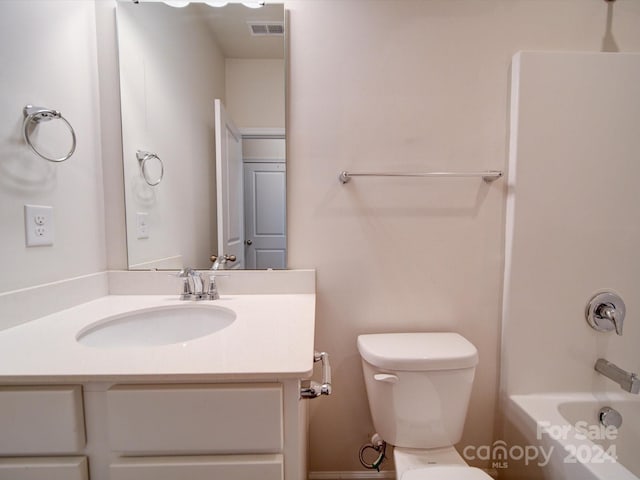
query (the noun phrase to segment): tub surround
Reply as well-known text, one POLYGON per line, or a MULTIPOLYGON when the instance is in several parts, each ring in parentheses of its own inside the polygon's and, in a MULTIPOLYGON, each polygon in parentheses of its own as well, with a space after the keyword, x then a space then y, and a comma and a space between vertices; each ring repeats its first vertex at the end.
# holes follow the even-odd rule
MULTIPOLYGON (((604 459, 598 446, 575 436, 574 420, 567 420, 561 413, 561 405, 576 401, 605 407, 625 397, 635 404, 634 413, 626 415, 616 444, 619 449, 630 443, 637 446, 638 424, 631 419, 637 417, 638 397, 622 391, 617 384, 594 370, 597 358, 604 358, 631 371, 637 371, 637 341, 640 336, 637 295, 638 267, 636 248, 640 238, 640 227, 629 218, 636 218, 634 182, 639 172, 636 159, 640 141, 632 126, 640 123, 640 99, 636 93, 640 75, 640 55, 636 53, 519 52, 512 60, 511 125, 506 226, 500 391, 504 439, 509 447, 546 448, 555 446, 556 456, 539 472, 536 460, 519 468, 515 461, 501 466, 501 458, 494 457, 503 479, 636 479, 621 456, 616 464, 604 459), (626 304, 628 314, 623 335, 592 330, 585 314, 594 295, 606 291, 616 291, 626 304), (572 427, 558 440, 538 430, 535 422, 546 422, 553 431, 572 427), (617 181, 605 195, 593 195, 601 189, 603 174, 617 181)), ((598 426, 597 407, 579 419, 598 426)))
POLYGON ((640 309, 636 294, 640 265, 636 259, 640 230, 633 208, 637 203, 635 182, 640 172, 637 154, 640 149, 640 138, 631 126, 640 124, 640 97, 636 94, 640 80, 640 53, 590 53, 522 52, 514 56, 512 65, 511 132, 506 225, 506 246, 501 367, 501 390, 509 394, 620 390, 618 385, 593 370, 596 360, 601 357, 631 371, 637 370, 637 347, 640 331, 637 313, 640 309), (594 331, 586 321, 585 311, 594 294, 603 291, 616 291, 626 304, 627 316, 623 335, 594 331), (603 173, 616 179, 615 187, 605 195, 593 195, 601 189, 603 173), (602 85, 616 85, 611 90, 602 85), (611 235, 601 232, 619 232, 611 235))

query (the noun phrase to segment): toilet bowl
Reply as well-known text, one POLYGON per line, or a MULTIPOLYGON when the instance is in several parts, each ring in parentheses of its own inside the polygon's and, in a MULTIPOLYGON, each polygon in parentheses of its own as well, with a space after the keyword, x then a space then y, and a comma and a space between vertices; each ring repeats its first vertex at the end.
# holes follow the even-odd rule
POLYGON ((458 333, 439 332, 435 333, 400 333, 359 335, 357 343, 361 358, 370 409, 375 429, 382 439, 394 446, 394 457, 396 465, 396 479, 401 480, 486 480, 492 478, 481 470, 467 465, 453 445, 461 439, 478 357, 477 348, 458 333))

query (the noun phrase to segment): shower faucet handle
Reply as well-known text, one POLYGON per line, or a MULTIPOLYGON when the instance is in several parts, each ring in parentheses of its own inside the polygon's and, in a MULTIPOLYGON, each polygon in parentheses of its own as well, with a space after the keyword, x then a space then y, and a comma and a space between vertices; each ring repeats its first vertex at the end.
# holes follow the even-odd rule
POLYGON ((609 320, 613 323, 617 334, 622 335, 623 320, 623 316, 619 315, 614 305, 610 304, 602 304, 596 308, 596 315, 609 320))
POLYGON ((618 294, 611 292, 602 292, 594 296, 587 305, 586 314, 587 321, 591 327, 600 332, 616 331, 617 335, 622 335, 623 331, 623 326, 626 310, 625 305, 622 299, 618 294))

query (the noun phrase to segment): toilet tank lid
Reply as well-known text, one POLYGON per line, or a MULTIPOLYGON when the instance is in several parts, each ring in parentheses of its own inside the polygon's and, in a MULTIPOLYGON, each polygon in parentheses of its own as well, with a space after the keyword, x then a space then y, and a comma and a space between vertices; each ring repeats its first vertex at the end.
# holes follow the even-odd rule
POLYGON ((429 333, 396 333, 359 335, 357 343, 359 352, 366 361, 375 366, 392 370, 411 371, 446 370, 475 367, 478 362, 478 353, 476 347, 464 337, 456 333, 446 332, 431 332, 429 333))

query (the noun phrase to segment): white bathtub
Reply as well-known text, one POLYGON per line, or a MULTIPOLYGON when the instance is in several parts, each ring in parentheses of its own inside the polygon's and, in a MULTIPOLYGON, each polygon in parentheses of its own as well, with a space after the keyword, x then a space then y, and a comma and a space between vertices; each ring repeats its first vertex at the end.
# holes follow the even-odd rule
POLYGON ((621 393, 580 393, 513 395, 509 397, 505 405, 507 418, 511 425, 515 427, 530 446, 531 457, 532 471, 537 472, 530 477, 555 480, 640 480, 640 396, 621 393), (598 411, 605 406, 613 408, 622 414, 623 422, 619 429, 605 429, 598 421, 598 411))

